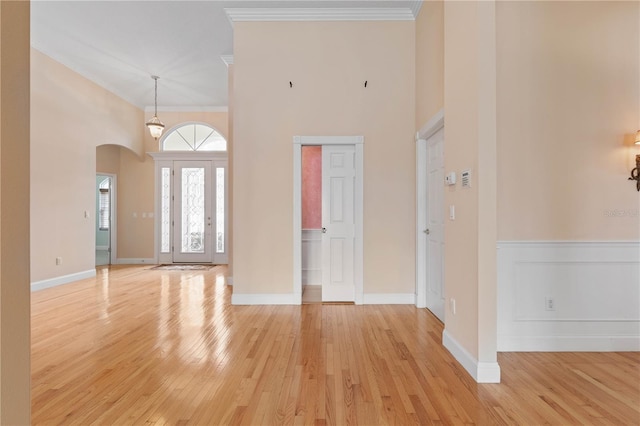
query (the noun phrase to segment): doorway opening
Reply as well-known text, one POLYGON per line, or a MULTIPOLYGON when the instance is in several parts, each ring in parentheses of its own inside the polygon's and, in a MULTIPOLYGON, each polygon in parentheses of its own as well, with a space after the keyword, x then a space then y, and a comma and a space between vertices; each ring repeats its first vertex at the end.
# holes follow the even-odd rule
POLYGON ((416 306, 420 308, 428 308, 440 321, 445 322, 444 232, 444 113, 440 110, 418 133, 417 148, 417 213, 416 236, 417 244, 416 257, 416 306))
POLYGON ((115 231, 116 221, 115 209, 116 199, 115 194, 116 186, 115 184, 116 176, 111 174, 102 173, 96 175, 96 212, 95 216, 96 220, 95 225, 95 265, 98 266, 110 265, 114 263, 116 255, 115 251, 116 229, 115 231))
POLYGON ((160 141, 161 152, 148 154, 155 159, 156 192, 155 226, 156 230, 155 257, 159 263, 204 263, 227 264, 228 260, 228 167, 227 143, 223 136, 209 124, 192 122, 178 125, 168 131, 160 141))
POLYGON ((294 141, 294 278, 294 300, 302 304, 303 282, 314 296, 324 302, 353 302, 361 305, 363 297, 363 137, 295 136, 294 141), (303 192, 303 180, 306 187, 303 192))

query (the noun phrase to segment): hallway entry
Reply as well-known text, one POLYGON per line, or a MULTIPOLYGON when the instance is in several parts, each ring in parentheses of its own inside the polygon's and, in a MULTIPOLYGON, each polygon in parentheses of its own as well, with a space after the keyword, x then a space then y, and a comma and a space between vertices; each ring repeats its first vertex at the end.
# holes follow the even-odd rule
POLYGON ((185 153, 178 155, 174 153, 153 153, 156 163, 156 250, 159 263, 207 263, 224 264, 228 263, 227 246, 227 217, 228 213, 227 188, 227 159, 213 154, 196 153, 192 155, 185 153))
POLYGON ((296 137, 294 142, 294 294, 305 302, 362 302, 362 137, 296 137))
POLYGON ((95 248, 95 266, 111 265, 115 257, 115 226, 116 222, 115 217, 115 175, 109 174, 97 174, 96 179, 95 248))

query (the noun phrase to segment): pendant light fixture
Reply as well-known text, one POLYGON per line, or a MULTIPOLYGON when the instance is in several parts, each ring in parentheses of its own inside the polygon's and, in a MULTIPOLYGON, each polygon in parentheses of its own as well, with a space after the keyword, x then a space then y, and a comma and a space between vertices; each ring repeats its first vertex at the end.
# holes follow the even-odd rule
POLYGON ((158 140, 162 133, 165 126, 157 117, 157 82, 160 77, 153 75, 151 77, 155 82, 155 98, 154 105, 155 107, 154 112, 154 116, 150 120, 146 122, 146 125, 149 129, 151 135, 154 139, 158 140))

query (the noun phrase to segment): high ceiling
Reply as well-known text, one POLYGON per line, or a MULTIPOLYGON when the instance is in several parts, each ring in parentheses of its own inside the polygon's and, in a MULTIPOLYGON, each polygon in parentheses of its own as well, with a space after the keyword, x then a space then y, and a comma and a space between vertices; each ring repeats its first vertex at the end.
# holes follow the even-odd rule
POLYGON ((33 47, 91 80, 141 108, 152 106, 154 94, 152 75, 158 75, 158 108, 202 108, 223 107, 228 104, 227 68, 220 56, 233 54, 233 35, 231 23, 225 12, 225 8, 396 8, 400 7, 415 8, 416 1, 395 0, 379 1, 366 0, 354 1, 329 0, 319 1, 284 1, 256 0, 206 1, 47 1, 31 2, 31 43, 33 47))

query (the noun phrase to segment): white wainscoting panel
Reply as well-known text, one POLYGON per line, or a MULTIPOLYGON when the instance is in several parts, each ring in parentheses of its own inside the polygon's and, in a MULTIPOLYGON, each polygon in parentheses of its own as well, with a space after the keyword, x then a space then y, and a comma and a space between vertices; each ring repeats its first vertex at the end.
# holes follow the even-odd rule
POLYGON ((537 242, 527 242, 504 241, 498 243, 498 351, 640 351, 640 242, 541 241, 537 242))
POLYGON ((321 229, 302 229, 302 250, 301 254, 302 258, 302 285, 322 285, 322 233, 321 229))

